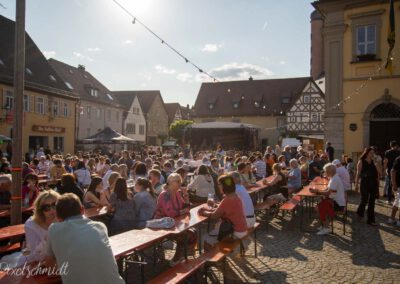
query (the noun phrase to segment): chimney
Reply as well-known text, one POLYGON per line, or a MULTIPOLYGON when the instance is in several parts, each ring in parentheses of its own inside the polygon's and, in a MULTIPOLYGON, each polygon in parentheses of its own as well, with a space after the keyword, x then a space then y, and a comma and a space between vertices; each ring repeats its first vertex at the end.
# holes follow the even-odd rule
POLYGON ((85 71, 85 66, 80 64, 78 64, 78 69, 84 71, 85 71))
POLYGON ((248 80, 251 81, 253 81, 253 77, 251 75, 248 80))
POLYGON ((324 46, 323 37, 323 19, 320 13, 315 9, 311 14, 310 19, 311 17, 311 50, 310 69, 311 67, 310 73, 311 77, 315 80, 324 72, 324 51, 323 44, 324 46))

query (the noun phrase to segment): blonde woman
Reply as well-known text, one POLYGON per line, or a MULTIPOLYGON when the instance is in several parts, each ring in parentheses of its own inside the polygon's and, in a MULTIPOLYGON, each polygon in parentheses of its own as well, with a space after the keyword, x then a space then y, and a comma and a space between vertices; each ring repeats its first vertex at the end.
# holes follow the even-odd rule
POLYGON ((109 187, 107 188, 103 188, 103 192, 101 194, 100 199, 101 203, 106 205, 109 206, 110 204, 110 200, 111 194, 114 190, 116 180, 122 176, 117 172, 112 172, 109 177, 108 179, 109 187))
POLYGON ((26 221, 24 226, 26 242, 26 250, 24 253, 18 252, 11 255, 8 255, 1 259, 1 262, 7 263, 9 267, 20 266, 26 263, 37 261, 42 261, 46 258, 46 253, 48 229, 51 224, 56 221, 56 211, 55 209, 56 203, 60 196, 58 193, 52 190, 48 190, 39 194, 34 203, 34 214, 26 221))

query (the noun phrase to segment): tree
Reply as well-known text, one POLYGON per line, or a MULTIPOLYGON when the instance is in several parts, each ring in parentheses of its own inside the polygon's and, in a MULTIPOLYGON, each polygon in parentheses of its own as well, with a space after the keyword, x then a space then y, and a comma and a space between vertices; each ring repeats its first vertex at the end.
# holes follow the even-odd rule
POLYGON ((180 143, 182 142, 183 135, 183 131, 186 126, 193 124, 193 121, 187 120, 178 120, 176 121, 170 125, 169 134, 170 136, 174 138, 180 143))

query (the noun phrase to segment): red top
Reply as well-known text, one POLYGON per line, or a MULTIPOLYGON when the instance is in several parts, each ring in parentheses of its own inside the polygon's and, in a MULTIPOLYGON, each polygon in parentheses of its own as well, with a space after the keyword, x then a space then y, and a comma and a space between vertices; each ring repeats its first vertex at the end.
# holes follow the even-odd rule
POLYGON ((235 193, 235 195, 223 198, 219 206, 216 211, 217 213, 221 215, 221 218, 230 221, 233 225, 235 232, 243 232, 247 231, 247 225, 243 210, 242 203, 239 197, 235 193))
MULTIPOLYGON (((39 192, 39 188, 37 187, 36 187, 33 195, 32 198, 29 199, 29 206, 32 206, 39 192)), ((26 194, 28 194, 30 189, 29 188, 27 185, 23 185, 22 188, 22 202, 24 202, 26 194)))

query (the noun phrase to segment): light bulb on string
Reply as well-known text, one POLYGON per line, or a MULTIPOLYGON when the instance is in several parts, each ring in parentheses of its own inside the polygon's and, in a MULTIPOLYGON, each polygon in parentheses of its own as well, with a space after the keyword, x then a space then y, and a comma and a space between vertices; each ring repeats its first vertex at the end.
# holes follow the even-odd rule
POLYGON ((190 61, 186 58, 184 58, 186 63, 188 63, 190 61))
POLYGON ((136 18, 133 18, 132 24, 135 24, 136 22, 136 18))

